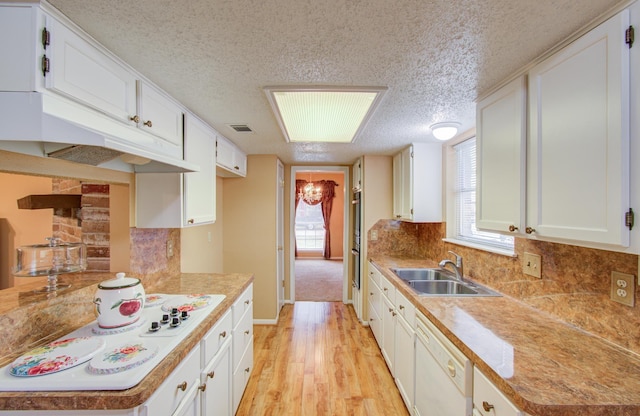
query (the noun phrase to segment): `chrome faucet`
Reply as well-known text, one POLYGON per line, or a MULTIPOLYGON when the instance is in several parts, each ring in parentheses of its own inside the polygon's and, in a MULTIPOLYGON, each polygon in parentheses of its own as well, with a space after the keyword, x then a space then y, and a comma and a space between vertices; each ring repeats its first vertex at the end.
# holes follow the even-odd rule
POLYGON ((451 251, 447 251, 455 257, 455 263, 451 260, 447 259, 443 260, 439 263, 439 267, 446 268, 447 263, 453 266, 457 279, 461 281, 463 280, 463 261, 462 257, 451 251))

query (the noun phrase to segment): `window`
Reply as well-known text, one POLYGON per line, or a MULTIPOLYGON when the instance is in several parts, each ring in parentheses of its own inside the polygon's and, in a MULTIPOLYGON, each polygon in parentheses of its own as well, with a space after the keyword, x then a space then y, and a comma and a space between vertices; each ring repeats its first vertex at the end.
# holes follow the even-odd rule
POLYGON ((454 202, 455 206, 455 233, 454 238, 477 245, 493 247, 500 249, 513 251, 514 243, 514 237, 491 232, 479 231, 476 227, 476 138, 471 138, 454 146, 455 158, 454 202))
POLYGON ((309 205, 300 199, 296 212, 295 221, 295 233, 297 249, 303 251, 305 250, 322 251, 324 247, 324 240, 325 236, 324 223, 321 207, 321 204, 309 205))

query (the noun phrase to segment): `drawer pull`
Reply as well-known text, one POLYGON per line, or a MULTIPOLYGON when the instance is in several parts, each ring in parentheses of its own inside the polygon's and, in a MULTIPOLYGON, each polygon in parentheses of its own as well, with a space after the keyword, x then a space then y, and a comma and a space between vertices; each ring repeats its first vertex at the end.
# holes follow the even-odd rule
POLYGON ((205 392, 206 390, 206 383, 203 384, 198 387, 198 388, 200 391, 205 392))
POLYGON ((390 313, 393 312, 393 308, 390 308, 388 309, 390 313))
POLYGON ((212 372, 207 373, 207 377, 212 379, 213 378, 215 377, 215 371, 210 371, 212 372))
POLYGON ((405 308, 404 305, 399 305, 399 309, 402 310, 405 308))
POLYGON ((220 333, 220 337, 225 338, 227 335, 226 331, 224 331, 220 333))
POLYGON ((250 367, 247 367, 244 371, 247 373, 251 372, 250 371, 250 367))
POLYGON ((246 300, 244 303, 247 305, 251 304, 250 303, 250 300, 246 300))
POLYGON ((152 126, 152 121, 150 120, 148 120, 143 123, 143 124, 148 127, 151 128, 152 126))
POLYGON ((130 117, 130 120, 136 123, 138 123, 140 120, 138 115, 135 115, 130 117))
POLYGON ((449 373, 451 377, 455 377, 456 375, 456 370, 452 360, 449 360, 447 366, 449 373))
POLYGON ((483 409, 487 412, 488 412, 493 409, 494 409, 494 405, 490 404, 486 401, 483 401, 482 403, 483 409))
POLYGON ((179 390, 186 391, 188 385, 186 381, 183 382, 177 385, 177 387, 179 390))
POLYGON ((245 336, 246 335, 249 335, 250 334, 250 330, 248 330, 244 331, 245 336))

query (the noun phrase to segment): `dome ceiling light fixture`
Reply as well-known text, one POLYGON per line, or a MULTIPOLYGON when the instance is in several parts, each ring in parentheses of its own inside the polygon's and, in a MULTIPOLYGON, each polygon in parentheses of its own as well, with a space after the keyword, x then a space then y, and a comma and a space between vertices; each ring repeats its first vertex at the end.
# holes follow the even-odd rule
POLYGON ((430 126, 433 136, 437 139, 442 141, 446 141, 454 137, 458 132, 460 124, 456 122, 442 122, 434 124, 430 126))
POLYGON ((374 112, 387 88, 383 87, 352 87, 330 86, 278 86, 263 88, 266 94, 275 116, 287 142, 316 142, 339 143, 353 143, 374 112))

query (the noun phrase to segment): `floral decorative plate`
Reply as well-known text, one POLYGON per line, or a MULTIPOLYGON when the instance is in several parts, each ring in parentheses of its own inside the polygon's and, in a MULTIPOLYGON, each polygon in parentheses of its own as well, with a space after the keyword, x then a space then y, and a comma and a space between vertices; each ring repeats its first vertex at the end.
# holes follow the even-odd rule
POLYGON ((90 362, 88 368, 89 372, 96 374, 113 374, 128 370, 136 367, 155 357, 159 349, 158 345, 152 346, 146 345, 141 341, 130 341, 96 355, 90 362))
POLYGON ((58 372, 78 365, 87 362, 96 354, 105 347, 105 341, 97 337, 75 337, 56 341, 41 347, 36 348, 28 352, 17 359, 10 365, 10 374, 14 376, 25 377, 39 376, 58 372))
POLYGON ((145 298, 145 308, 147 308, 161 305, 163 303, 167 300, 167 295, 163 294, 147 294, 145 298))
POLYGON ((211 303, 212 299, 211 295, 197 294, 193 294, 191 295, 185 295, 176 297, 167 301, 163 304, 162 309, 166 311, 171 311, 172 308, 177 308, 179 312, 186 311, 191 311, 199 309, 205 307, 211 303))

